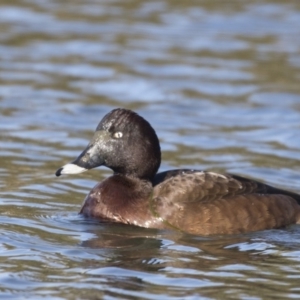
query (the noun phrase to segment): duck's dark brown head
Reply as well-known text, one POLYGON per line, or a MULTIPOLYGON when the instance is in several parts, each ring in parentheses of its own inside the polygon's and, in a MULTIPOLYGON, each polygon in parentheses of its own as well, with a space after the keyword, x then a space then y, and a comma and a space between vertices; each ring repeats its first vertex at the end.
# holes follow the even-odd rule
POLYGON ((160 166, 161 156, 159 141, 154 130, 148 122, 140 116, 134 112, 129 110, 119 108, 113 110, 105 116, 100 122, 97 127, 94 135, 87 147, 80 155, 77 159, 57 170, 56 175, 59 176, 62 174, 73 174, 80 173, 93 168, 103 165, 113 170, 114 173, 136 177, 141 179, 152 180, 160 166))

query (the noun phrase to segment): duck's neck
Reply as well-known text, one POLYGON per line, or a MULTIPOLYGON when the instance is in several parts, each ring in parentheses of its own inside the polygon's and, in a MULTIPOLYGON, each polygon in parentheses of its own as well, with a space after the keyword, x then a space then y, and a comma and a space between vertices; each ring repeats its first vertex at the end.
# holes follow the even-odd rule
POLYGON ((144 158, 144 161, 141 163, 137 163, 135 162, 131 164, 124 166, 115 166, 107 165, 108 164, 104 165, 114 171, 114 176, 120 176, 124 178, 130 179, 135 182, 140 181, 147 181, 152 182, 160 166, 160 157, 159 155, 159 159, 155 157, 144 158))
POLYGON ((106 198, 109 198, 110 203, 114 203, 116 202, 118 206, 122 207, 123 206, 130 206, 142 201, 142 199, 148 199, 152 192, 152 184, 150 181, 131 176, 125 176, 121 174, 115 174, 102 182, 101 188, 106 198))

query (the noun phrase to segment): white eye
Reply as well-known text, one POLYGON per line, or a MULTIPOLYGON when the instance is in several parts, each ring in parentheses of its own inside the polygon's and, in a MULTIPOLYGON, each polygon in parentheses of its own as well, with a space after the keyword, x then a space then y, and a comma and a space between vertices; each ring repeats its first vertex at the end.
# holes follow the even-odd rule
POLYGON ((122 137, 123 135, 123 133, 121 132, 115 132, 113 135, 113 137, 118 139, 122 137))

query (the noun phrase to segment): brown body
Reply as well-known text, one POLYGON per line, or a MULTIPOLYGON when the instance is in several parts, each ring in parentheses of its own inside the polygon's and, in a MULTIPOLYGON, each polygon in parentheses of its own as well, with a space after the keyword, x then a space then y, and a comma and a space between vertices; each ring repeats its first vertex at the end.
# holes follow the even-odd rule
POLYGON ((274 228, 280 228, 300 221, 300 207, 295 199, 300 199, 299 195, 284 191, 250 180, 236 176, 197 171, 170 171, 161 182, 157 182, 153 187, 149 182, 132 179, 119 175, 113 176, 96 185, 87 197, 80 211, 83 215, 105 221, 124 223, 151 228, 165 228, 181 230, 193 234, 205 235, 220 234, 235 234, 274 228))

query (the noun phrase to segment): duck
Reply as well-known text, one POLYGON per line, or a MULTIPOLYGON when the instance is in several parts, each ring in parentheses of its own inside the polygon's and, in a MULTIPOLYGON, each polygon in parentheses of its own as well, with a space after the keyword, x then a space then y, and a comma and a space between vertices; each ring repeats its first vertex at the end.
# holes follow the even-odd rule
POLYGON ((128 224, 148 228, 176 230, 189 234, 205 236, 214 235, 239 234, 270 229, 282 228, 292 224, 300 224, 300 195, 296 193, 274 187, 255 180, 228 173, 221 174, 213 172, 190 169, 176 169, 157 173, 161 163, 161 152, 159 140, 155 131, 148 121, 134 111, 122 108, 117 108, 106 114, 98 125, 93 136, 85 150, 73 161, 64 165, 55 172, 56 176, 67 174, 77 174, 100 166, 104 166, 112 170, 113 174, 96 185, 85 198, 79 213, 87 218, 91 218, 104 222, 128 224))

